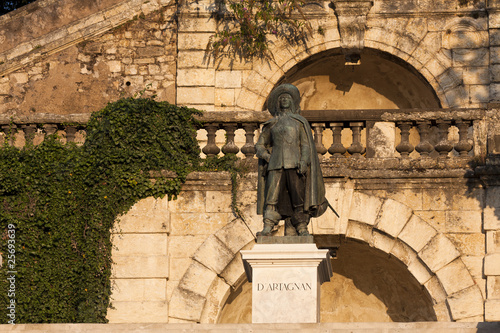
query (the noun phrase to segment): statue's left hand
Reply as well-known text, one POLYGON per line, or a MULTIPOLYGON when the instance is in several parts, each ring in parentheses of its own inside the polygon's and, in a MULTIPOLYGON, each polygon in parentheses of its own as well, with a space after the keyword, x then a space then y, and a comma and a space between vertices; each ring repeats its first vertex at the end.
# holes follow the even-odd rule
POLYGON ((307 173, 308 167, 307 163, 302 161, 300 163, 299 161, 299 166, 298 171, 300 174, 305 175, 307 173))

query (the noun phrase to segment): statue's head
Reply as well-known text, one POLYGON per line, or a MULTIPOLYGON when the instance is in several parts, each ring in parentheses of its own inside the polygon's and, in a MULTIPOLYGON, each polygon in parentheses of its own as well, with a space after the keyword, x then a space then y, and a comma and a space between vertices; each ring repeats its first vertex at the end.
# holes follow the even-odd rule
POLYGON ((274 116, 276 116, 281 113, 281 110, 288 109, 293 113, 300 114, 300 93, 298 89, 293 85, 288 83, 280 85, 274 89, 271 93, 268 98, 267 104, 269 112, 274 116))

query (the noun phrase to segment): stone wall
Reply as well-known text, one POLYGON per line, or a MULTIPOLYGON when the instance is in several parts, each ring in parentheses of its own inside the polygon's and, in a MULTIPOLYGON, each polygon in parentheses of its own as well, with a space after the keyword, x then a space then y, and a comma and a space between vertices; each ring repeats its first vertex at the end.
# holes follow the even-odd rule
MULTIPOLYGON (((0 50, 0 113, 10 116, 17 116, 38 113, 66 114, 95 112, 110 102, 123 97, 138 95, 142 91, 146 96, 157 95, 159 99, 175 103, 175 90, 177 25, 173 16, 176 10, 175 4, 168 1, 136 1, 130 0, 119 3, 86 3, 88 11, 76 9, 77 4, 59 7, 57 13, 76 13, 72 15, 62 15, 59 19, 49 20, 54 11, 47 7, 35 10, 42 2, 38 1, 19 12, 10 13, 0 18, 0 28, 9 32, 0 50), (44 21, 43 35, 38 30, 29 36, 29 40, 14 47, 10 42, 17 37, 11 25, 23 20, 44 21), (78 16, 79 11, 84 13, 83 17, 78 16)), ((63 1, 53 1, 55 6, 63 1)), ((25 36, 19 36, 21 42, 25 36)))
MULTIPOLYGON (((356 297, 348 297, 360 292, 358 283, 344 290, 343 307, 356 309, 354 317, 348 313, 323 312, 324 321, 371 321, 373 311, 381 311, 377 317, 387 320, 404 320, 396 315, 386 312, 414 299, 429 297, 432 313, 438 321, 473 321, 496 320, 498 290, 496 254, 499 247, 485 251, 486 241, 497 245, 496 231, 485 234, 488 225, 482 215, 496 204, 490 203, 497 188, 473 179, 469 181, 454 177, 421 178, 410 175, 402 179, 362 179, 345 180, 326 177, 327 197, 342 218, 336 218, 330 211, 318 219, 313 219, 310 228, 319 247, 337 248, 348 257, 367 250, 369 262, 377 257, 372 251, 377 250, 387 255, 387 271, 392 270, 389 258, 399 263, 410 275, 396 284, 416 283, 418 292, 393 294, 390 299, 380 296, 382 307, 377 310, 377 306, 364 310, 355 306, 356 297), (349 243, 354 241, 364 245, 356 251, 349 243), (418 296, 422 287, 429 296, 418 296)), ((262 217, 255 214, 255 175, 249 177, 241 184, 238 200, 244 219, 235 218, 230 209, 230 187, 228 175, 196 174, 187 182, 177 201, 147 199, 137 204, 128 214, 121 218, 114 257, 116 261, 114 299, 115 310, 110 310, 109 316, 110 322, 159 321, 172 323, 187 322, 215 323, 227 320, 221 313, 228 299, 238 304, 237 308, 231 307, 232 318, 249 321, 250 294, 241 291, 245 276, 238 250, 254 246, 254 234, 262 228, 262 217)), ((339 294, 324 289, 323 311, 338 301, 339 294)), ((359 279, 351 269, 352 279, 359 279)), ((339 271, 337 280, 346 274, 339 271)), ((496 212, 490 217, 498 219, 496 212)))

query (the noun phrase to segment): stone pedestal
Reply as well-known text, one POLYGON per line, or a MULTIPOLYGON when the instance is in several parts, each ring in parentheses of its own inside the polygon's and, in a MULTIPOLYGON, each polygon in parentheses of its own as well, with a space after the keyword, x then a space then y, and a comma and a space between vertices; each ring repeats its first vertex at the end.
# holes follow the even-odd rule
POLYGON ((296 239, 295 243, 265 244, 259 243, 251 250, 241 251, 243 261, 248 280, 252 283, 252 323, 319 323, 320 305, 320 287, 323 282, 329 281, 332 274, 330 259, 328 250, 318 250, 311 237, 309 243, 296 243, 305 241, 303 237, 275 237, 279 239, 296 239))

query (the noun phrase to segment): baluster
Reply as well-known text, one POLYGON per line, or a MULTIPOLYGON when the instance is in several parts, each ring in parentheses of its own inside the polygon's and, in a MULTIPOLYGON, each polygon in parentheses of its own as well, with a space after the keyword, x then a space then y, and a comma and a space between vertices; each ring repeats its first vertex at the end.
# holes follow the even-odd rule
POLYGON ((202 152, 206 154, 209 157, 215 156, 220 153, 220 148, 218 148, 215 142, 216 132, 219 128, 218 124, 214 123, 210 123, 205 125, 205 128, 207 132, 207 144, 202 150, 202 152))
POLYGON ((257 128, 257 124, 253 123, 244 123, 243 126, 245 133, 246 140, 245 145, 241 148, 241 152, 245 155, 247 159, 250 159, 254 157, 256 151, 255 148, 254 139, 255 135, 254 132, 257 128))
POLYGON ((347 150, 343 145, 341 141, 341 134, 343 127, 343 123, 339 122, 337 123, 330 123, 330 128, 332 129, 333 135, 333 140, 332 144, 328 150, 328 151, 331 155, 331 158, 336 158, 345 157, 344 155, 347 150))
POLYGON ((396 125, 400 128, 401 132, 401 141, 399 145, 397 145, 396 150, 400 153, 403 158, 408 158, 410 153, 414 150, 414 146, 410 144, 409 139, 409 132, 412 126, 411 122, 401 122, 396 125))
POLYGON ((25 143, 25 145, 29 145, 33 144, 33 140, 35 135, 36 129, 36 125, 32 124, 28 124, 30 125, 22 125, 21 128, 24 133, 25 143))
POLYGON ((353 141, 351 145, 347 150, 353 157, 361 157, 361 154, 363 154, 365 150, 361 143, 361 129, 364 124, 363 122, 350 122, 349 125, 351 127, 353 135, 353 141))
POLYGON ((13 146, 15 141, 15 136, 17 132, 17 126, 14 124, 10 124, 12 125, 4 125, 2 126, 2 130, 4 133, 8 141, 7 141, 10 146, 13 146))
POLYGON ((458 120, 460 121, 456 121, 456 126, 458 127, 459 133, 459 139, 458 143, 455 144, 454 148, 460 155, 461 156, 467 156, 468 152, 474 147, 472 145, 467 139, 468 130, 470 125, 469 121, 458 120))
POLYGON ((419 155, 423 158, 429 157, 429 154, 433 151, 434 147, 433 146, 429 141, 430 122, 428 121, 423 121, 421 122, 417 122, 418 130, 419 130, 420 140, 419 144, 415 147, 415 150, 421 154, 419 155))
POLYGON ((43 127, 43 129, 47 136, 51 135, 55 133, 57 133, 56 132, 58 128, 56 124, 44 124, 43 127))
POLYGON ((75 136, 77 132, 77 126, 73 125, 67 125, 65 126, 66 138, 67 142, 74 142, 75 140, 75 136))
POLYGON ((450 125, 450 121, 437 121, 437 122, 439 133, 440 140, 435 147, 435 150, 439 152, 439 157, 441 158, 445 158, 449 155, 447 154, 454 148, 451 144, 448 139, 448 132, 450 125))
POLYGON ((237 128, 237 124, 235 123, 227 123, 229 124, 224 124, 224 128, 226 132, 226 143, 222 148, 223 153, 227 155, 228 154, 236 154, 239 152, 239 148, 236 145, 234 141, 235 136, 235 132, 237 128))
POLYGON ((323 155, 325 155, 328 150, 326 148, 323 144, 322 142, 323 134, 325 127, 324 123, 312 123, 311 125, 314 131, 314 138, 316 150, 318 154, 320 161, 323 159, 323 155))

